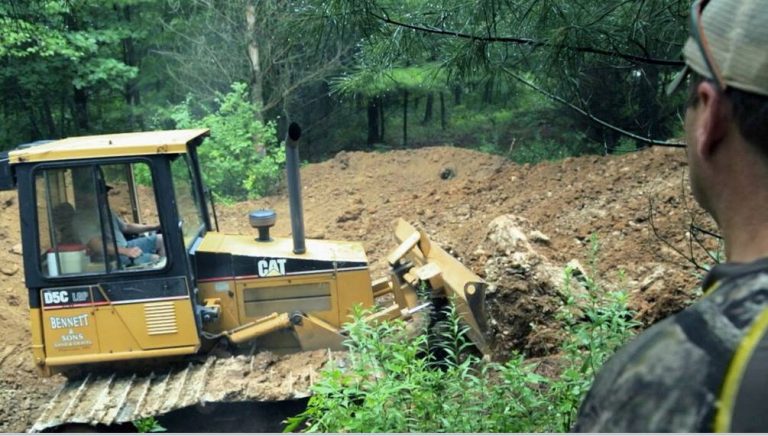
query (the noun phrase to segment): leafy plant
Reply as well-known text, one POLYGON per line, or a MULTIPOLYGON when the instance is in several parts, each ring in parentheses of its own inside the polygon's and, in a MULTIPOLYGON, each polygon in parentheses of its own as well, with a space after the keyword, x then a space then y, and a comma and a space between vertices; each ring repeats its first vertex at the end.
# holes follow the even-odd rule
POLYGON ((285 158, 285 150, 277 143, 275 126, 273 122, 263 123, 256 119, 257 108, 249 102, 247 86, 241 82, 232 85, 231 91, 217 100, 218 108, 212 113, 197 116, 198 112, 205 114, 209 109, 195 105, 191 98, 167 111, 160 111, 154 124, 162 124, 170 120, 175 128, 181 129, 205 127, 211 129, 211 136, 198 150, 205 181, 222 201, 262 197, 275 190, 281 177, 285 158))
POLYGON ((567 339, 561 346, 566 366, 559 378, 553 382, 550 392, 553 406, 551 416, 558 424, 558 431, 568 431, 574 421, 579 405, 588 391, 599 368, 618 348, 629 340, 641 323, 633 319, 633 312, 627 308, 627 293, 622 290, 611 291, 603 289, 596 277, 599 251, 599 241, 594 234, 590 237, 589 254, 589 274, 580 278, 585 292, 575 292, 575 271, 569 267, 565 268, 564 292, 568 297, 559 314, 559 318, 564 322, 567 339))
MULTIPOLYGON (((632 312, 627 309, 626 293, 622 291, 605 291, 597 282, 594 274, 583 278, 585 292, 575 292, 574 271, 566 269, 564 289, 568 297, 560 315, 565 325, 566 336, 559 361, 560 375, 550 378, 538 373, 534 364, 527 362, 524 356, 515 353, 507 363, 488 362, 471 353, 471 345, 454 304, 446 307, 432 337, 425 330, 409 340, 402 321, 371 324, 364 321, 368 311, 357 310, 351 323, 346 328, 350 336, 346 342, 349 352, 344 362, 335 362, 322 371, 306 410, 289 421, 285 431, 333 432, 561 432, 569 430, 581 401, 591 385, 596 371, 616 349, 629 339, 639 324, 632 319, 632 312)), ((593 236, 590 254, 591 270, 595 272, 599 245, 593 236)))
POLYGON ((159 423, 156 417, 148 417, 144 418, 140 418, 132 422, 136 429, 139 433, 158 432, 164 432, 168 430, 159 423))

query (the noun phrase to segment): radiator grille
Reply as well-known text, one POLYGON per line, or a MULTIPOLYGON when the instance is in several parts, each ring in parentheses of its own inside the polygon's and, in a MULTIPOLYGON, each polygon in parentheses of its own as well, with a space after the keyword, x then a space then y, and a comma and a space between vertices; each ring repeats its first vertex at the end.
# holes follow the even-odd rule
POLYGON ((148 335, 157 335, 174 334, 178 332, 176 314, 173 302, 157 302, 155 303, 148 303, 144 305, 145 319, 148 335))

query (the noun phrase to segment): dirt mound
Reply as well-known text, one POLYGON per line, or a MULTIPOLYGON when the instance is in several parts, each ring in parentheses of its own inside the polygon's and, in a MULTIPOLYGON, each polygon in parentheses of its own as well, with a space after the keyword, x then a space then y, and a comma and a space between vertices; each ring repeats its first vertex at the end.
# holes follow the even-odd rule
MULTIPOLYGON (((641 321, 651 323, 686 306, 697 294, 695 269, 653 233, 652 220, 658 234, 676 249, 688 253, 692 200, 684 189, 685 156, 678 150, 654 149, 623 156, 578 158, 536 165, 516 165, 496 156, 450 147, 434 147, 383 153, 341 152, 334 159, 302 168, 303 204, 308 238, 362 241, 374 266, 374 277, 386 272, 384 258, 393 247, 392 224, 398 216, 424 228, 434 240, 496 286, 496 292, 488 297, 495 323, 496 351, 499 356, 512 349, 522 349, 535 356, 549 353, 557 340, 556 329, 545 327, 561 300, 549 278, 573 259, 589 265, 589 238, 594 233, 600 245, 595 272, 610 286, 622 286, 630 292, 641 321), (494 231, 489 225, 502 215, 520 227, 531 249, 523 260, 489 238, 494 231), (649 209, 649 198, 656 204, 653 216, 649 209)), ((19 243, 19 219, 15 193, 1 192, 0 205, 0 301, 6 305, 0 316, 0 333, 5 339, 7 353, 0 354, 0 431, 22 431, 27 428, 43 401, 61 380, 37 378, 28 348, 29 329, 19 243)), ((290 235, 289 205, 284 194, 228 206, 217 206, 221 231, 254 234, 247 221, 247 211, 268 206, 276 210, 279 218, 272 235, 290 235)), ((692 209, 696 221, 711 226, 698 209, 692 209)), ((694 255, 699 262, 707 262, 700 250, 694 255)))
MULTIPOLYGON (((691 221, 712 230, 713 224, 695 204, 687 188, 686 158, 681 150, 657 148, 622 156, 572 158, 538 165, 517 165, 497 156, 451 147, 434 147, 385 153, 341 152, 334 159, 302 168, 306 230, 308 237, 362 241, 374 266, 374 276, 385 272, 384 258, 393 245, 391 224, 398 216, 426 229, 432 238, 482 276, 504 288, 515 274, 488 276, 487 264, 508 262, 497 252, 483 250, 482 244, 494 219, 507 213, 525 220, 527 231, 545 236, 546 243, 535 243, 535 255, 545 259, 548 266, 562 268, 573 259, 597 266, 594 275, 606 288, 627 290, 640 320, 648 325, 687 306, 698 294, 696 286, 701 274, 680 253, 702 264, 713 263, 691 239, 689 229, 691 221), (590 238, 594 235, 599 246, 595 259, 590 259, 590 238)), ((557 343, 556 332, 530 327, 550 318, 561 302, 548 289, 543 296, 537 293, 537 282, 526 282, 535 271, 523 271, 519 288, 528 290, 519 294, 503 294, 510 298, 502 303, 489 302, 495 306, 497 351, 502 357, 508 349, 521 349, 533 355, 547 354, 557 343)), ((253 234, 247 223, 246 210, 264 207, 274 208, 279 214, 274 234, 285 236, 290 235, 290 218, 284 194, 242 204, 222 211, 222 231, 253 234)), ((702 242, 710 251, 717 247, 711 240, 702 242)))

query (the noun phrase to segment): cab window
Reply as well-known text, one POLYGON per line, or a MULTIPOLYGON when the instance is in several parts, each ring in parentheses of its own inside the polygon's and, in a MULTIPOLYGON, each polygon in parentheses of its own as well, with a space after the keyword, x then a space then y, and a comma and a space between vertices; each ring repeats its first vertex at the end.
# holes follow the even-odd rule
POLYGON ((165 265, 165 247, 158 221, 157 206, 148 165, 142 161, 130 164, 119 164, 48 169, 38 171, 35 175, 41 271, 45 276, 52 277, 93 273, 105 273, 124 270, 141 270, 161 268, 165 265), (144 174, 143 179, 136 174, 144 174))
POLYGON ((201 204, 194 186, 188 155, 178 155, 176 159, 172 162, 171 167, 175 197, 179 216, 182 222, 182 229, 185 245, 188 248, 194 240, 201 232, 205 226, 203 218, 201 204))

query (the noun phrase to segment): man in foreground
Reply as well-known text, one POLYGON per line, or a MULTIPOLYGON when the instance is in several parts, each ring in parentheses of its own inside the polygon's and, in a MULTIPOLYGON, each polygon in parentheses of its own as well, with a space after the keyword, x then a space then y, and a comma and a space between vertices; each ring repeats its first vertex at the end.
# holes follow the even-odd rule
POLYGON ((696 0, 691 10, 691 36, 683 49, 687 67, 670 88, 676 88, 687 75, 690 81, 685 126, 691 188, 697 201, 717 222, 724 238, 727 263, 714 267, 703 281, 704 297, 694 305, 648 329, 611 358, 600 371, 591 390, 582 404, 574 430, 588 432, 651 432, 768 431, 768 298, 768 4, 760 0, 696 0))

